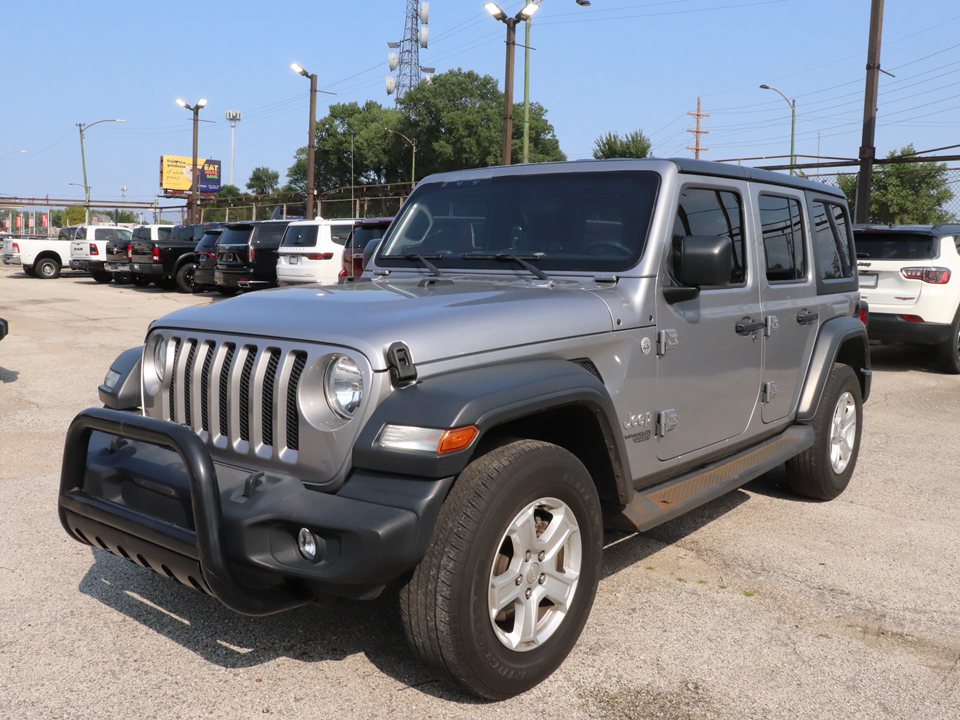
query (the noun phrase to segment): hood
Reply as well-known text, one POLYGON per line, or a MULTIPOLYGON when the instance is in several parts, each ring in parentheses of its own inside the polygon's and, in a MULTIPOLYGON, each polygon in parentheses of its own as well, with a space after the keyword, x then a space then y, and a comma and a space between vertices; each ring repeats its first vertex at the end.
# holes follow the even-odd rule
POLYGON ((577 282, 561 282, 551 285, 521 280, 458 278, 448 284, 425 285, 420 277, 322 286, 314 285, 258 291, 214 304, 183 309, 154 322, 154 327, 160 327, 313 342, 353 348, 364 354, 375 370, 386 370, 385 351, 393 342, 405 342, 417 364, 572 337, 613 331, 612 316, 605 302, 589 288, 577 282))

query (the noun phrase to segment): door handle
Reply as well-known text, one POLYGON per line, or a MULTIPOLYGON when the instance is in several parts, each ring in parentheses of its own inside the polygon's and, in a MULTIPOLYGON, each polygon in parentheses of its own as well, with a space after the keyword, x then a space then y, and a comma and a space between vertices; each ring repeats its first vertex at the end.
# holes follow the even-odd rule
POLYGON ((755 321, 748 317, 745 317, 736 323, 735 328, 737 334, 747 336, 765 327, 766 324, 764 320, 755 321))
POLYGON ((818 313, 809 311, 805 309, 798 313, 797 318, 797 322, 802 325, 806 325, 818 319, 818 313))

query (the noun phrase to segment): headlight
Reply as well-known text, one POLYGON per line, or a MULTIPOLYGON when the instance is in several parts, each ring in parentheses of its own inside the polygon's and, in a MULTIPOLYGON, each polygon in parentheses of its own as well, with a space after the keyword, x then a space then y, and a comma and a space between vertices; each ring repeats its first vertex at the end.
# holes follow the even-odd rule
POLYGON ((327 368, 324 380, 324 390, 327 403, 331 409, 340 417, 346 419, 352 418, 361 401, 363 392, 363 382, 361 373, 356 363, 348 357, 343 355, 337 355, 327 368))
POLYGON ((153 350, 153 363, 155 372, 159 380, 162 382, 164 378, 167 354, 168 342, 167 338, 161 337, 155 344, 153 350))

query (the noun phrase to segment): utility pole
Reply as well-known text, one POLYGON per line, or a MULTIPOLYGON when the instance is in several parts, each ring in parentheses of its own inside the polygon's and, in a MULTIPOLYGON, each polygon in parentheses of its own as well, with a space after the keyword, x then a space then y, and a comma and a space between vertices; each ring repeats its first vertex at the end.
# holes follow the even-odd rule
POLYGON ((696 139, 694 148, 688 147, 687 149, 695 152, 695 158, 699 160, 701 151, 706 152, 710 149, 700 147, 700 136, 704 134, 709 134, 709 131, 705 131, 701 130, 701 118, 710 117, 710 115, 701 113, 701 98, 698 97, 697 113, 689 112, 687 114, 696 118, 696 130, 687 130, 687 132, 693 133, 696 139))
POLYGON ((855 220, 858 224, 869 223, 873 170, 873 164, 876 157, 875 138, 877 111, 883 13, 884 9, 884 0, 872 0, 869 34, 865 97, 864 106, 862 144, 859 151, 860 167, 856 197, 855 220))
POLYGON ((234 176, 235 140, 235 130, 237 122, 242 121, 242 112, 238 111, 226 111, 226 118, 231 124, 231 156, 230 179, 230 185, 234 185, 234 176))

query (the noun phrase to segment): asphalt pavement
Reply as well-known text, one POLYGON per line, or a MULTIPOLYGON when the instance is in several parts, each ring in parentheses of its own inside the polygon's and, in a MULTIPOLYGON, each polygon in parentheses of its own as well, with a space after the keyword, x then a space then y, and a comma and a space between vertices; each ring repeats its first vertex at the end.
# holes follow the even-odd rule
POLYGON ((55 503, 65 431, 77 411, 99 404, 96 389, 113 359, 124 349, 142 344, 149 321, 181 307, 222 301, 213 293, 193 296, 155 289, 96 284, 89 276, 67 273, 55 280, 30 279, 13 267, 0 266, 0 316, 11 323, 0 348, 0 718, 32 719, 167 718, 645 718, 699 720, 888 718, 950 720, 960 718, 960 572, 957 561, 960 532, 960 377, 938 374, 929 350, 875 348, 873 394, 865 408, 863 441, 858 466, 848 490, 832 503, 809 502, 791 495, 778 471, 642 536, 608 533, 598 597, 585 631, 566 663, 540 687, 509 701, 482 704, 432 679, 406 648, 394 589, 369 602, 343 602, 331 610, 313 606, 266 618, 243 618, 205 596, 130 563, 70 540, 59 524, 55 503))

